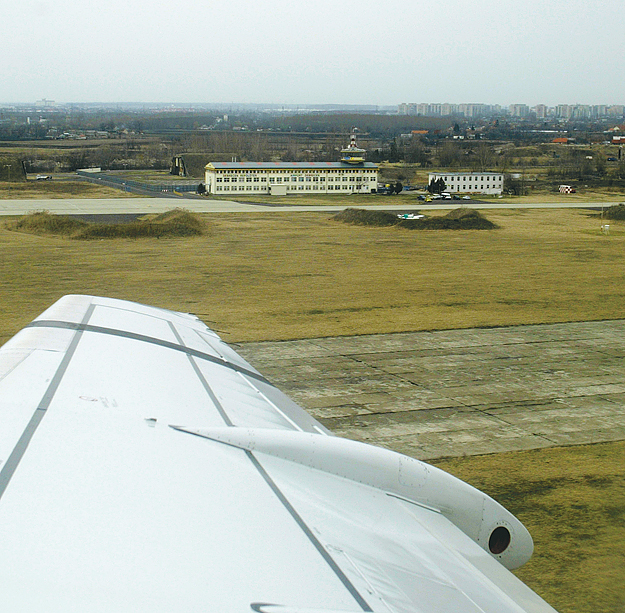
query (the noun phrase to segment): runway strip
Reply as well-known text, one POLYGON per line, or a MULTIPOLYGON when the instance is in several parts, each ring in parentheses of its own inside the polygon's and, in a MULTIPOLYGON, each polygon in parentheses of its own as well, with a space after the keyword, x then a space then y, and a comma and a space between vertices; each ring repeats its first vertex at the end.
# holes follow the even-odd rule
MULTIPOLYGON (((346 209, 345 204, 334 206, 297 205, 297 197, 293 197, 293 204, 288 206, 278 206, 263 204, 247 204, 223 200, 216 200, 201 198, 169 198, 55 199, 23 200, 0 200, 0 216, 21 215, 31 212, 45 210, 55 214, 77 214, 84 215, 161 213, 178 207, 198 213, 241 212, 336 212, 346 209)), ((601 208, 601 203, 560 202, 556 203, 514 203, 466 201, 439 201, 435 204, 420 202, 408 201, 400 195, 395 197, 381 196, 375 205, 353 205, 359 208, 404 212, 410 210, 449 210, 465 206, 482 210, 491 209, 545 208, 601 208)), ((617 203, 602 203, 605 208, 617 203)))

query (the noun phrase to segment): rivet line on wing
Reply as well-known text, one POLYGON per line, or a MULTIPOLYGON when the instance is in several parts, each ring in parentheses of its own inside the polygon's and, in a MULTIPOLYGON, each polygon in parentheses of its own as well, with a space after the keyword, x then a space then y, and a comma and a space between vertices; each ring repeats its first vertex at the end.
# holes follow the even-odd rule
POLYGON ((77 330, 120 337, 147 343, 182 352, 200 359, 206 360, 255 379, 269 384, 268 380, 258 373, 223 359, 192 348, 162 339, 128 331, 111 328, 80 323, 51 320, 36 320, 25 327, 44 327, 77 330))

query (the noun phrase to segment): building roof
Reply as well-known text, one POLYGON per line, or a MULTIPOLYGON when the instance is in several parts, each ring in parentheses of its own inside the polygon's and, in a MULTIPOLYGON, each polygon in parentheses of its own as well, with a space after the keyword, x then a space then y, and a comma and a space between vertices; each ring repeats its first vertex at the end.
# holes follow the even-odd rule
POLYGON ((443 175, 447 175, 451 176, 453 175, 468 176, 491 175, 502 175, 503 173, 496 171, 462 171, 447 170, 441 171, 430 172, 429 175, 436 175, 438 176, 443 175))
POLYGON ((352 168, 357 169, 362 168, 377 169, 378 165, 371 162, 364 162, 356 164, 352 164, 343 162, 209 162, 205 167, 206 169, 225 170, 237 170, 256 169, 260 170, 275 169, 297 169, 302 170, 311 169, 348 169, 352 168))

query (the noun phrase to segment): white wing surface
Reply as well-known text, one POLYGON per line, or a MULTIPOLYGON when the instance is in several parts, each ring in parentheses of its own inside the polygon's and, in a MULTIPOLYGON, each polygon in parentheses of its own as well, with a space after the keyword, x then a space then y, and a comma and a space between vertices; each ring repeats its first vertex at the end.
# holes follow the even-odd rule
POLYGON ((554 610, 509 572, 531 556, 532 539, 520 522, 489 497, 438 469, 399 454, 334 436, 266 380, 195 317, 117 300, 68 295, 57 302, 0 349, 0 610, 4 613, 193 613, 216 612, 311 613, 549 612, 554 610))

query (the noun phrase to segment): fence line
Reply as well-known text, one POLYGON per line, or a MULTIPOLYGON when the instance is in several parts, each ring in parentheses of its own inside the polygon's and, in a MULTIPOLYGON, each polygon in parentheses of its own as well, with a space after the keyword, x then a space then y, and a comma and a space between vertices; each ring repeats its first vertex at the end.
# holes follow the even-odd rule
POLYGON ((196 192, 199 182, 189 183, 145 183, 111 175, 101 172, 93 172, 78 170, 77 175, 98 184, 108 184, 126 191, 130 191, 134 189, 157 193, 192 192, 196 192))

